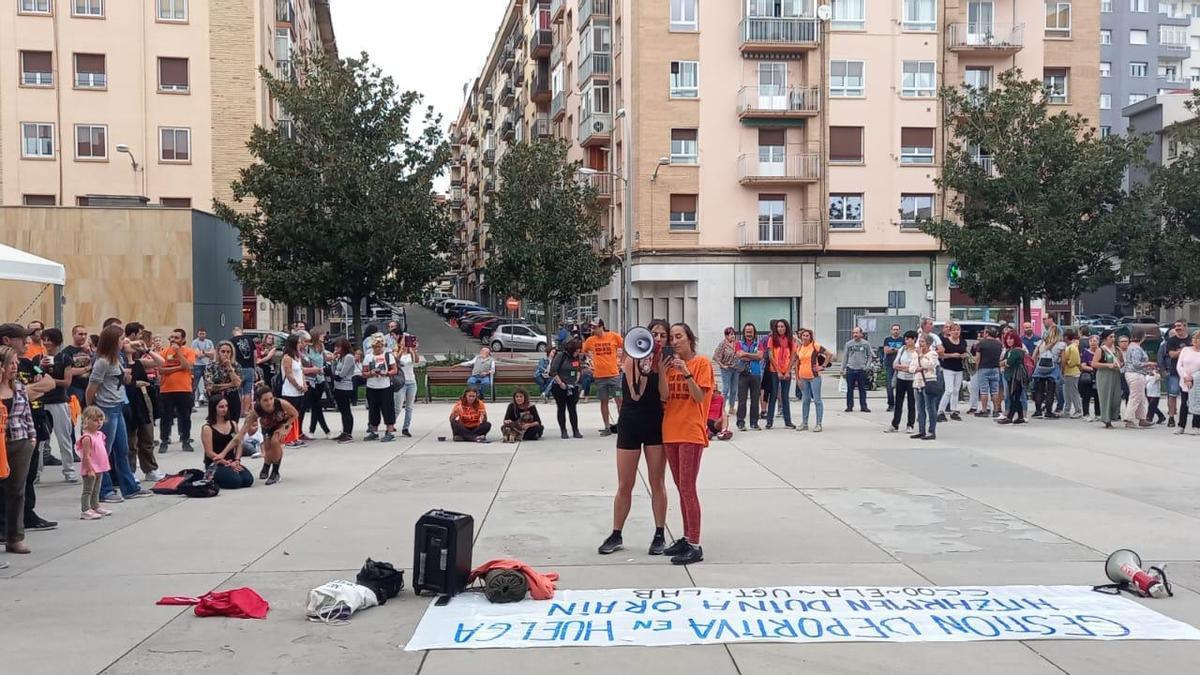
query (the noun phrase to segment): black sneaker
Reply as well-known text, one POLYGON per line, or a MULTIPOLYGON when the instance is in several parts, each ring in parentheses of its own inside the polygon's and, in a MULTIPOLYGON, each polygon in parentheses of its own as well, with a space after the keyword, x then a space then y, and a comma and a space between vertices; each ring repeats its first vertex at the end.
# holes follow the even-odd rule
POLYGON ((886 407, 886 412, 893 412, 894 410, 894 405, 890 405, 886 407))
POLYGON ((932 440, 936 440, 936 435, 934 434, 927 434, 921 438, 921 440, 932 441, 932 440))
POLYGON ((1044 419, 1060 419, 1061 415, 1054 413, 1048 413, 1043 416, 1044 419))
POLYGON ((52 530, 57 528, 58 524, 56 521, 50 521, 40 518, 38 518, 31 523, 27 523, 25 526, 25 530, 39 531, 52 530))
POLYGON ((666 548, 665 537, 661 534, 655 534, 648 550, 648 554, 654 556, 663 555, 666 548))
POLYGON ((279 482, 281 478, 280 474, 276 473, 270 476, 270 477, 266 479, 265 485, 273 485, 279 482))
POLYGON ((740 431, 745 431, 747 428, 745 424, 746 423, 738 423, 736 428, 740 431))
POLYGON ((761 431, 762 429, 763 428, 756 424, 752 425, 751 425, 750 429, 753 430, 757 431, 761 431))
POLYGON ((1026 420, 1022 417, 1018 417, 1017 419, 1013 421, 1013 424, 1025 424, 1026 420))
POLYGON ((943 423, 948 422, 947 417, 944 412, 940 412, 937 416, 937 421, 943 423))
POLYGON ((353 437, 349 434, 341 434, 337 439, 337 443, 342 444, 353 442, 353 437))
POLYGON ((865 408, 865 407, 861 409, 860 412, 865 413, 869 413, 873 412, 868 408, 865 408))
POLYGON ((572 432, 574 433, 572 434, 573 438, 578 439, 583 439, 583 435, 577 430, 572 432))
POLYGON ((688 541, 686 537, 681 537, 663 550, 662 554, 669 556, 674 556, 679 555, 690 549, 691 545, 688 541))
POLYGON ((401 434, 406 437, 412 437, 412 435, 408 429, 406 428, 405 428, 401 430, 401 434))
POLYGON ((909 435, 910 439, 920 439, 924 438, 925 434, 923 432, 921 433, 917 433, 909 435))
POLYGON ((1033 413, 1030 418, 1040 418, 1043 416, 1041 412, 1040 411, 1033 413))
POLYGON ((1167 424, 1168 428, 1174 427, 1176 426, 1175 419, 1174 417, 1168 417, 1167 424))
POLYGON ((569 436, 568 432, 562 430, 561 434, 561 438, 563 439, 567 439, 570 437, 569 436))
POLYGON ((999 424, 1005 424, 1003 425, 1012 424, 1013 420, 1008 418, 1004 418, 996 421, 999 424))
POLYGON ((985 410, 986 411, 982 411, 974 413, 974 417, 981 418, 987 418, 991 417, 991 413, 985 410))
POLYGON ((844 412, 849 413, 853 412, 853 408, 849 407, 848 407, 846 408, 845 408, 844 412))
POLYGON ((52 455, 43 455, 43 466, 62 466, 62 461, 52 455))
POLYGON ((700 545, 689 545, 688 549, 682 553, 676 555, 671 558, 671 563, 677 565, 686 565, 696 563, 703 561, 703 551, 700 545))
POLYGON ((623 540, 621 535, 617 533, 613 533, 599 546, 598 553, 602 555, 607 555, 623 549, 623 540))
POLYGON ((159 444, 158 454, 166 454, 168 450, 168 443, 163 442, 159 444))
POLYGON ((264 462, 263 466, 260 472, 259 477, 260 480, 265 480, 269 477, 270 473, 270 464, 264 462))
POLYGON ((961 421, 961 417, 959 413, 957 411, 950 413, 950 419, 956 421, 961 421))

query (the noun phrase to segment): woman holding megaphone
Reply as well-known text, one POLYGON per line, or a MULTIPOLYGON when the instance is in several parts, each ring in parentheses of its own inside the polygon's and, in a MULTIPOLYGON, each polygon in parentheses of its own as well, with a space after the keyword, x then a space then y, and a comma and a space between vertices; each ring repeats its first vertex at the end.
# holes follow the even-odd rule
POLYGON ((622 396, 618 429, 616 458, 618 478, 618 485, 613 504, 613 531, 599 548, 599 554, 610 554, 623 548, 622 529, 629 513, 640 457, 644 453, 647 465, 655 530, 648 553, 652 555, 662 555, 666 547, 664 530, 667 507, 665 484, 666 459, 662 440, 663 402, 659 389, 659 371, 663 347, 668 339, 669 327, 666 321, 656 318, 647 327, 652 340, 648 354, 635 359, 633 354, 639 352, 631 344, 631 335, 626 337, 625 354, 622 363, 622 396))

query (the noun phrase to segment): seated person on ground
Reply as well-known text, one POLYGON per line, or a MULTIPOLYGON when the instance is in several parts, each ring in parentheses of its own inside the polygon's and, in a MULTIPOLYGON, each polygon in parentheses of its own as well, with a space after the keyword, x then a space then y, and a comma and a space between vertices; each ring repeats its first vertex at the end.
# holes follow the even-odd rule
POLYGON ((541 421, 535 404, 531 402, 527 393, 522 388, 513 393, 513 401, 508 405, 502 427, 504 442, 509 443, 524 440, 528 441, 539 440, 544 432, 544 427, 541 421))
POLYGON ((211 398, 208 407, 208 416, 201 435, 204 452, 204 464, 206 472, 211 471, 213 481, 222 489, 236 489, 250 487, 254 481, 252 473, 241 464, 242 446, 236 424, 228 418, 229 410, 229 400, 223 397, 211 398))
POLYGON ((486 406, 479 396, 479 392, 474 387, 469 387, 464 392, 458 402, 456 402, 449 417, 454 441, 487 443, 486 434, 491 430, 491 424, 487 420, 486 406))
POLYGON ((728 440, 733 436, 732 431, 728 429, 728 423, 727 414, 725 408, 725 400, 720 392, 713 392, 712 399, 708 414, 707 425, 709 432, 709 437, 721 440, 728 440))

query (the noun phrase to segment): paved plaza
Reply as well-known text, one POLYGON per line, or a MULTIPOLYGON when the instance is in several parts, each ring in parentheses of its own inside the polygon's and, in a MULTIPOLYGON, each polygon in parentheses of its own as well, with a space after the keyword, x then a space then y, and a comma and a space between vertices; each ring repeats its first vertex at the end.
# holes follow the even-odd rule
MULTIPOLYGON (((1104 582, 1103 560, 1116 547, 1137 549, 1148 564, 1167 562, 1177 597, 1143 603, 1171 617, 1200 626, 1200 437, 1178 437, 1166 431, 1108 431, 1077 421, 1049 421, 1008 429, 977 418, 942 425, 933 444, 884 433, 883 402, 876 413, 828 413, 824 433, 746 432, 709 447, 700 474, 705 562, 686 569, 644 554, 652 532, 648 493, 640 484, 625 532, 626 551, 602 558, 595 549, 610 530, 614 439, 598 437, 599 405, 584 407, 585 440, 547 440, 519 445, 446 443, 448 404, 418 405, 413 439, 339 446, 324 440, 286 454, 280 485, 225 492, 210 501, 158 496, 113 506, 116 515, 98 522, 77 521, 79 490, 48 469, 39 488, 38 512, 61 523, 57 531, 29 533, 32 556, 6 556, 12 567, 0 571, 0 646, 8 673, 341 673, 616 672, 770 673, 781 672, 852 673, 963 671, 978 673, 1189 673, 1200 660, 1199 643, 1054 641, 897 644, 776 644, 408 652, 402 650, 429 601, 407 593, 338 627, 305 621, 307 590, 333 579, 352 578, 367 556, 410 569, 414 521, 432 506, 464 511, 476 517, 475 563, 510 556, 561 574, 560 588, 596 588, 791 585, 938 585, 1091 584, 1104 582), (272 604, 266 621, 195 617, 190 608, 154 606, 162 595, 190 595, 239 586, 252 586, 272 604)), ((164 458, 166 471, 200 464, 200 455, 183 455, 175 445, 164 458)), ((668 526, 677 537, 681 523, 673 494, 668 526)), ((553 405, 541 406, 543 418, 553 419, 553 405)))

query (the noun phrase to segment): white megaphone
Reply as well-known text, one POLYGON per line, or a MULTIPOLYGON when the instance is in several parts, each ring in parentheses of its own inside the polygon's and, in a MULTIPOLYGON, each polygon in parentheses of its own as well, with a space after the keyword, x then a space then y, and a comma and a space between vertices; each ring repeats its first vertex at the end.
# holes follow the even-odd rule
POLYGON ((629 330, 624 337, 623 348, 625 353, 633 359, 641 359, 651 355, 654 350, 654 340, 650 331, 643 327, 638 326, 629 330))
POLYGON ((1119 588, 1127 588, 1136 592, 1143 597, 1165 598, 1173 595, 1170 585, 1163 570, 1156 567, 1149 568, 1155 575, 1142 569, 1142 560, 1136 552, 1128 549, 1121 549, 1112 553, 1107 559, 1105 570, 1108 577, 1119 588))

